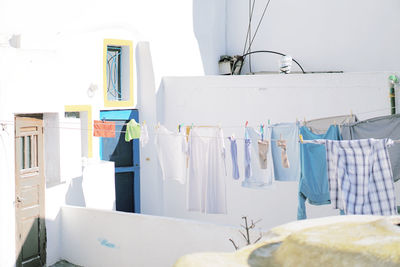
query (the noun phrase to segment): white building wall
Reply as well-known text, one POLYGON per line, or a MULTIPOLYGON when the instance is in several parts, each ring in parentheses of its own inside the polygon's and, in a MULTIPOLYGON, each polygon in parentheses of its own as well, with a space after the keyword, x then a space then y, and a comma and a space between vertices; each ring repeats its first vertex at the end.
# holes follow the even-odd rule
MULTIPOLYGON (((67 203, 85 206, 84 194, 82 190, 82 168, 80 134, 81 129, 87 131, 87 125, 81 127, 80 123, 72 124, 70 120, 64 118, 64 105, 92 105, 92 119, 99 119, 99 111, 104 108, 103 101, 103 39, 112 38, 134 41, 134 54, 142 64, 139 74, 134 73, 134 81, 140 81, 136 90, 150 91, 150 100, 155 108, 155 93, 154 75, 149 48, 145 44, 144 48, 136 47, 138 40, 134 33, 126 30, 99 30, 83 35, 63 37, 58 40, 57 50, 51 51, 17 49, 9 47, 0 47, 0 71, 5 74, 1 79, 0 87, 1 105, 0 121, 7 124, 8 139, 4 141, 7 151, 2 147, 0 153, 5 153, 8 162, 1 162, 9 168, 2 170, 0 194, 5 200, 0 203, 0 210, 6 215, 0 219, 4 236, 0 241, 0 245, 5 248, 0 254, 5 266, 12 266, 15 262, 15 213, 14 209, 15 189, 14 166, 14 114, 35 113, 43 113, 44 117, 46 161, 48 167, 46 175, 47 188, 46 193, 46 221, 48 225, 48 263, 52 263, 59 258, 59 250, 57 249, 58 235, 60 225, 59 212, 60 205, 67 203), (94 85, 99 88, 92 98, 86 93, 90 85, 94 85), (54 151, 59 151, 59 157, 52 155, 54 151)), ((97 137, 93 137, 93 161, 99 160, 99 141, 97 137)), ((147 184, 145 178, 142 184, 143 192, 151 192, 152 186, 147 184)), ((157 205, 151 205, 147 213, 158 214, 157 205)), ((100 173, 108 178, 114 179, 113 171, 100 173)), ((151 202, 151 193, 141 195, 148 198, 145 203, 151 202)), ((96 171, 90 171, 88 175, 97 176, 96 171)), ((137 96, 135 95, 135 105, 130 108, 137 108, 137 96)), ((106 204, 107 208, 114 207, 112 203, 106 204)), ((108 188, 114 191, 114 186, 108 188)), ((154 111, 151 116, 155 117, 154 111)))
MULTIPOLYGON (((82 167, 80 138, 81 124, 73 124, 64 118, 64 105, 92 105, 92 119, 99 119, 99 110, 103 108, 103 38, 112 38, 134 40, 136 50, 137 38, 130 31, 109 31, 105 30, 88 34, 83 38, 76 36, 64 39, 55 51, 27 50, 8 47, 0 47, 0 71, 5 74, 1 79, 0 87, 1 105, 0 121, 6 124, 8 134, 2 133, 8 138, 4 141, 6 149, 1 147, 0 153, 4 153, 7 162, 1 161, 7 168, 2 169, 0 195, 5 198, 0 204, 0 211, 5 215, 0 218, 4 238, 0 239, 0 246, 6 248, 0 252, 4 266, 12 266, 15 262, 15 212, 14 207, 15 191, 14 162, 14 114, 35 113, 44 113, 46 162, 48 166, 46 176, 47 187, 46 194, 46 220, 48 224, 48 263, 52 263, 60 257, 57 246, 60 221, 58 215, 60 206, 67 201, 85 206, 82 189, 82 167), (73 51, 83 39, 85 45, 86 57, 73 51), (91 84, 97 85, 99 89, 92 98, 88 96, 87 90, 91 84), (54 151, 59 151, 59 155, 52 155, 54 151), (61 182, 66 183, 56 185, 61 182)), ((99 157, 98 138, 93 137, 93 157, 95 162, 99 157)), ((114 179, 113 171, 100 173, 108 178, 114 179)), ((146 76, 148 69, 142 69, 140 74, 146 76)), ((142 53, 139 48, 136 53, 140 59, 142 53)), ((144 62, 146 66, 152 67, 152 62, 144 62)), ((112 203, 107 204, 107 208, 114 207, 112 203)), ((153 102, 155 102, 155 90, 153 90, 153 102)), ((151 77, 154 89, 154 74, 151 77)), ((140 85, 140 89, 144 90, 145 85, 140 85)), ((143 61, 151 59, 147 55, 143 61)), ((113 192, 115 188, 109 187, 113 192)), ((83 130, 88 130, 86 125, 83 130)))
MULTIPOLYGON (((0 2, 0 35, 21 34, 21 49, 12 48, 0 43, 0 120, 7 122, 6 163, 9 169, 1 169, 0 188, 1 204, 0 231, 3 237, 0 241, 0 257, 4 266, 12 266, 15 260, 14 165, 14 147, 13 122, 15 113, 49 113, 63 115, 65 105, 92 105, 93 119, 98 119, 99 110, 103 108, 103 39, 110 38, 132 40, 136 49, 134 58, 138 63, 137 75, 134 79, 138 90, 144 94, 135 96, 135 105, 131 108, 140 108, 140 117, 152 125, 159 119, 173 130, 181 122, 232 124, 241 126, 245 120, 256 123, 268 117, 274 121, 292 120, 296 117, 316 117, 346 113, 351 109, 356 113, 365 110, 380 109, 383 102, 387 107, 387 73, 368 74, 305 76, 215 77, 203 77, 179 79, 165 78, 164 88, 155 95, 162 76, 216 74, 218 56, 224 53, 235 54, 242 49, 240 32, 245 33, 246 17, 238 14, 247 14, 239 1, 227 1, 227 24, 225 33, 225 0, 217 1, 113 1, 112 5, 123 7, 116 13, 110 12, 110 3, 105 1, 71 1, 60 3, 44 0, 34 2, 5 0, 0 2), (339 99, 339 91, 351 97, 342 99, 337 106, 327 100, 339 99), (93 97, 87 96, 87 90, 91 84, 99 88, 93 97), (150 47, 146 45, 136 47, 142 40, 149 41, 150 47), (292 93, 298 89, 302 92, 292 93)), ((243 212, 255 218, 262 214, 263 226, 267 227, 294 219, 296 206, 292 200, 280 199, 282 193, 294 196, 298 190, 295 184, 276 184, 277 190, 267 196, 262 192, 247 191, 230 181, 227 186, 230 193, 228 204, 238 209, 227 215, 205 216, 184 211, 185 191, 183 187, 170 183, 162 184, 152 141, 141 152, 142 191, 143 213, 193 219, 238 225, 243 212), (274 206, 255 208, 254 203, 277 203, 276 199, 282 200, 282 208, 275 214, 274 206)), ((332 49, 326 53, 308 47, 328 38, 320 23, 315 23, 316 31, 303 32, 304 40, 312 40, 301 45, 305 47, 304 60, 313 59, 304 65, 308 71, 322 68, 352 70, 354 66, 363 66, 360 70, 378 69, 393 70, 400 68, 387 55, 396 55, 393 44, 397 43, 397 34, 389 35, 396 23, 393 12, 399 8, 396 1, 371 7, 382 15, 382 23, 371 25, 357 7, 352 9, 368 31, 347 30, 347 24, 353 17, 350 13, 338 29, 334 28, 333 17, 329 23, 336 40, 351 40, 347 43, 340 43, 339 48, 351 47, 345 52, 333 50, 330 39, 319 46, 332 49), (361 34, 361 43, 352 37, 355 32, 361 34), (359 58, 369 59, 359 64, 359 58), (328 60, 323 55, 333 55, 328 60), (381 51, 369 54, 365 51, 381 51), (339 37, 343 30, 344 38, 339 37)), ((57 241, 60 229, 59 207, 63 204, 70 184, 66 183, 46 189, 47 217, 49 224, 49 264, 59 258, 60 250, 57 241)), ((287 47, 287 51, 303 63, 303 54, 287 47)), ((325 215, 325 209, 316 212, 313 207, 308 209, 310 217, 325 215)), ((93 156, 98 159, 98 138, 93 138, 93 156)), ((303 40, 292 32, 283 43, 296 43, 291 39, 303 40)), ((282 40, 277 38, 264 37, 260 34, 257 40, 282 40)), ((268 49, 285 50, 280 43, 268 49)), ((332 7, 336 14, 343 9, 343 1, 341 8, 332 7)), ((370 0, 366 5, 369 9, 373 4, 370 0)), ((329 17, 329 11, 319 13, 329 17)), ((367 115, 379 115, 384 113, 376 112, 367 115)), ((276 35, 282 32, 273 28, 276 35)), ((275 71, 275 58, 272 65, 275 71)), ((260 49, 265 47, 259 42, 260 49)), ((225 134, 231 133, 225 129, 225 134)))
POLYGON ((53 185, 46 188, 46 220, 47 242, 47 264, 50 265, 55 263, 63 257, 62 242, 62 233, 63 229, 66 225, 63 221, 61 207, 67 204, 71 204, 76 206, 92 208, 97 208, 103 210, 115 210, 114 162, 89 160, 82 167, 82 177, 67 177, 67 179, 56 185, 53 185))
MULTIPOLYGON (((184 220, 119 212, 105 211, 66 206, 62 208, 62 229, 61 236, 62 244, 61 257, 77 265, 89 267, 124 266, 172 266, 177 259, 186 254, 197 252, 208 252, 212 251, 229 252, 235 251, 229 239, 230 237, 242 248, 243 240, 238 231, 239 228, 184 220)), ((254 231, 257 236, 258 231, 254 231)))
MULTIPOLYGON (((265 75, 224 77, 220 76, 176 78, 167 76, 163 81, 163 97, 157 105, 163 106, 161 123, 175 132, 178 124, 183 123, 187 126, 192 124, 205 125, 222 125, 225 137, 234 133, 237 138, 244 138, 244 125, 247 120, 250 126, 257 126, 269 120, 273 123, 286 122, 295 122, 297 118, 301 120, 354 113, 361 119, 390 114, 389 90, 387 80, 390 73, 378 72, 372 73, 323 74, 303 75, 265 75)), ((244 159, 243 144, 242 140, 238 140, 238 159, 241 178, 238 182, 232 178, 229 142, 225 139, 227 150, 227 196, 228 214, 224 215, 203 214, 186 211, 186 186, 167 180, 163 185, 164 199, 159 205, 164 205, 164 215, 170 217, 185 218, 232 225, 239 225, 242 216, 247 215, 253 219, 263 219, 259 226, 268 228, 297 219, 298 189, 298 182, 275 182, 270 188, 263 190, 250 189, 241 187, 244 173, 243 163, 244 159)), ((328 205, 316 206, 307 205, 307 217, 312 218, 339 214, 328 205)), ((398 184, 397 197, 400 204, 400 188, 398 184)), ((160 176, 154 178, 162 180, 160 176)), ((157 161, 155 167, 159 168, 157 161)))
MULTIPOLYGON (((400 69, 400 58, 397 45, 400 41, 400 37, 397 33, 400 25, 398 14, 400 7, 400 2, 396 0, 375 1, 371 0, 358 0, 348 1, 344 0, 330 1, 306 0, 307 1, 285 0, 275 1, 271 0, 263 21, 252 46, 252 50, 273 50, 290 55, 301 63, 306 71, 395 71, 400 69)), ((226 0, 226 16, 227 54, 231 55, 242 54, 248 26, 248 1, 238 0, 226 0)), ((278 61, 280 56, 269 54, 257 54, 252 56, 252 71, 278 71, 278 61)), ((264 7, 268 0, 258 0, 256 5, 252 21, 252 33, 254 33, 264 7)), ((242 73, 249 73, 248 60, 242 73)), ((297 67, 292 69, 298 71, 297 67)))
POLYGON ((0 211, 2 215, 0 219, 0 236, 2 237, 0 241, 0 257, 4 266, 12 266, 15 262, 15 221, 13 218, 15 217, 14 208, 14 199, 15 185, 8 180, 10 179, 12 170, 8 167, 13 163, 9 155, 14 155, 13 146, 10 145, 13 138, 9 133, 10 131, 8 126, 8 132, 0 132, 0 192, 1 190, 0 199, 0 211))
MULTIPOLYGON (((76 0, 56 4, 48 0, 40 0, 33 4, 29 1, 15 2, 11 0, 6 0, 1 2, 0 20, 1 32, 12 34, 21 34, 21 45, 27 47, 45 49, 54 49, 58 44, 55 38, 73 36, 80 34, 84 35, 89 32, 94 32, 109 26, 116 35, 122 29, 136 35, 138 40, 146 40, 152 44, 153 57, 156 63, 155 70, 158 85, 162 76, 171 75, 194 75, 217 74, 217 62, 220 54, 225 51, 225 0, 211 1, 188 1, 174 0, 170 1, 154 0, 144 1, 136 0, 132 1, 118 0, 111 3, 107 1, 80 1, 76 0)), ((84 52, 85 42, 76 40, 83 50, 75 50, 75 56, 78 62, 86 61, 85 58, 79 57, 80 51, 84 52)), ((86 73, 93 70, 87 69, 86 73)))

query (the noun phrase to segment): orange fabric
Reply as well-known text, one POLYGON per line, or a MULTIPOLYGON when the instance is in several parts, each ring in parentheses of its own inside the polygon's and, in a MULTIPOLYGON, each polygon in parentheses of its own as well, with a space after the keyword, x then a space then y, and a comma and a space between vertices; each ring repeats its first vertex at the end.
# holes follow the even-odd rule
POLYGON ((110 138, 115 137, 115 122, 109 121, 102 121, 94 120, 94 126, 93 135, 97 137, 108 137, 110 138))

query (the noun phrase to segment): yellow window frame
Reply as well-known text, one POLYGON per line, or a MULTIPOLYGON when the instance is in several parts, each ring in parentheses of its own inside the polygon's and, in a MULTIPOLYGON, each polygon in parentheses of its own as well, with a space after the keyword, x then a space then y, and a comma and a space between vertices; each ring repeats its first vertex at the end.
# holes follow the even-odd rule
POLYGON ((133 77, 134 70, 133 67, 133 42, 129 40, 108 39, 104 39, 103 46, 103 85, 104 107, 132 107, 134 104, 133 77), (129 65, 130 69, 129 71, 130 75, 129 80, 129 100, 125 101, 114 101, 108 100, 107 93, 107 63, 106 65, 107 59, 107 46, 125 46, 129 47, 129 65))

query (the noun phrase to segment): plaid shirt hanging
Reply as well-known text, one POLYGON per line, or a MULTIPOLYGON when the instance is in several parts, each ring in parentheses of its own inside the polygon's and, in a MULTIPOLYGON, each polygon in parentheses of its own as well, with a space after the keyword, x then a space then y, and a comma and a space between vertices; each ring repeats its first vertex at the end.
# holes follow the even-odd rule
POLYGON ((346 214, 363 214, 386 215, 392 215, 397 214, 395 202, 394 186, 392 172, 387 147, 393 144, 393 141, 389 139, 364 139, 360 140, 346 140, 342 141, 326 140, 319 140, 326 144, 329 182, 331 201, 334 207, 344 210, 346 214))

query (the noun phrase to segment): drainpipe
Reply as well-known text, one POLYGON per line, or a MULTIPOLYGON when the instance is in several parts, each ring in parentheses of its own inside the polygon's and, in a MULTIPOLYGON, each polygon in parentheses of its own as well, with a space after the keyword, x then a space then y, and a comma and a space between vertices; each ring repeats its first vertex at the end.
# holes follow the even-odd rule
POLYGON ((395 75, 391 75, 389 76, 390 88, 390 95, 391 109, 391 115, 396 114, 395 94, 395 84, 398 84, 399 82, 399 80, 397 76, 395 75))

